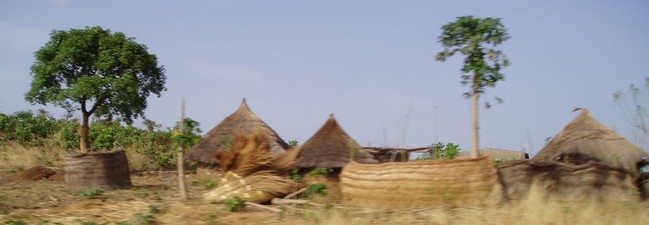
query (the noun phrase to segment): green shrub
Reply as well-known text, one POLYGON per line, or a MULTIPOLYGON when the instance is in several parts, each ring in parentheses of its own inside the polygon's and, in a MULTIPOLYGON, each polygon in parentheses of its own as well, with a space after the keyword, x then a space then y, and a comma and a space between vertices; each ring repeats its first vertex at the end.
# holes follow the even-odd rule
POLYGON ((206 180, 204 183, 205 188, 207 189, 211 189, 215 188, 218 184, 216 181, 212 180, 206 180))
POLYGON ((439 142, 436 144, 431 145, 432 150, 433 148, 432 154, 429 152, 423 154, 417 157, 415 160, 419 160, 440 159, 454 159, 459 153, 461 149, 458 144, 456 144, 449 142, 446 144, 441 143, 443 142, 439 142))
POLYGON ((104 191, 104 190, 96 188, 93 188, 81 193, 80 195, 82 198, 89 199, 95 198, 103 195, 104 191))
POLYGON ((327 168, 316 168, 314 169, 307 174, 312 177, 320 175, 325 176, 326 176, 330 173, 329 172, 327 168))
POLYGON ((245 201, 238 197, 234 196, 234 197, 227 198, 224 202, 224 209, 229 212, 242 211, 245 207, 245 201))
POLYGON ((53 134, 58 130, 57 121, 44 110, 40 110, 38 115, 34 115, 33 111, 20 111, 10 115, 0 114, 0 132, 3 136, 0 136, 0 141, 9 141, 13 140, 25 145, 36 145, 38 144, 37 140, 46 138, 53 134))
POLYGON ((307 198, 309 199, 313 199, 315 196, 316 195, 326 196, 327 195, 326 188, 327 190, 327 186, 324 184, 320 183, 316 183, 308 186, 304 193, 307 198))

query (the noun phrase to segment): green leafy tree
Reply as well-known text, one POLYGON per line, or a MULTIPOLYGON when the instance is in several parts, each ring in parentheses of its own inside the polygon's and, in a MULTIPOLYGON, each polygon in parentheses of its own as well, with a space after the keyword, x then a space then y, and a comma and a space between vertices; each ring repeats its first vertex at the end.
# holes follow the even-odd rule
MULTIPOLYGON (((442 27, 443 33, 438 37, 439 41, 445 49, 436 55, 436 61, 444 61, 457 53, 459 53, 465 56, 463 67, 461 69, 461 83, 464 85, 470 85, 470 91, 464 94, 467 98, 471 97, 473 102, 472 123, 472 137, 473 141, 471 155, 474 158, 479 156, 479 106, 478 108, 480 95, 485 93, 485 87, 494 87, 497 82, 504 79, 504 74, 500 73, 502 68, 509 65, 509 61, 501 51, 493 48, 488 48, 488 46, 495 47, 510 38, 507 31, 498 18, 477 18, 470 16, 457 17, 459 18, 454 22, 448 23, 442 27)), ((497 103, 502 99, 496 98, 497 103)), ((490 107, 489 102, 486 107, 490 107)))
POLYGON ((192 147, 200 141, 202 131, 199 127, 200 123, 188 117, 184 119, 184 123, 183 130, 182 134, 178 133, 179 129, 180 122, 178 122, 174 128, 174 139, 175 139, 174 143, 175 147, 180 147, 183 151, 192 147))
POLYGON ((130 124, 138 117, 144 117, 144 111, 147 106, 147 97, 152 93, 159 97, 161 92, 167 89, 164 85, 166 80, 163 67, 158 65, 157 57, 153 54, 149 54, 146 46, 138 43, 131 37, 126 37, 122 32, 115 32, 99 27, 87 27, 83 29, 72 29, 68 31, 56 30, 51 33, 50 41, 35 53, 35 62, 31 68, 33 78, 30 89, 25 96, 26 100, 34 104, 46 104, 50 103, 65 109, 70 113, 81 110, 82 116, 80 132, 80 146, 81 152, 87 152, 89 147, 89 118, 93 114, 111 119, 114 114, 120 116, 126 123, 130 124))

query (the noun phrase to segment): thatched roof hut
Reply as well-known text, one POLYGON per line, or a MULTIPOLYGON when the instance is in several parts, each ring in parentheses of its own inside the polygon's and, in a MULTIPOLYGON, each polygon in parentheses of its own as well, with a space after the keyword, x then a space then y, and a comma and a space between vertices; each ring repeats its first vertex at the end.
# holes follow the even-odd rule
POLYGON ((234 140, 234 134, 236 133, 244 135, 253 134, 259 131, 266 133, 270 142, 270 147, 274 159, 290 147, 285 141, 280 138, 278 134, 256 115, 250 110, 244 98, 239 108, 232 114, 227 117, 214 128, 207 133, 189 152, 187 156, 188 159, 197 162, 202 166, 213 167, 219 164, 215 156, 215 152, 223 150, 231 150, 234 140))
MULTIPOLYGON (((484 148, 479 151, 481 156, 485 156, 491 160, 500 160, 507 161, 524 159, 528 159, 529 157, 527 153, 520 151, 506 150, 502 149, 490 148, 484 148)), ((471 158, 470 151, 463 151, 457 155, 456 159, 466 159, 471 158)))
POLYGON ((339 169, 346 165, 350 160, 352 149, 354 152, 354 161, 361 163, 380 163, 370 153, 366 151, 344 131, 335 119, 332 114, 325 124, 307 141, 300 147, 301 151, 297 157, 295 166, 299 168, 320 168, 339 169))
POLYGON ((635 174, 639 173, 639 167, 643 165, 647 157, 647 153, 618 134, 615 131, 594 119, 587 109, 581 109, 581 113, 572 121, 549 143, 531 160, 541 162, 546 161, 550 162, 555 161, 559 161, 577 164, 581 164, 592 161, 614 168, 623 169, 635 174))

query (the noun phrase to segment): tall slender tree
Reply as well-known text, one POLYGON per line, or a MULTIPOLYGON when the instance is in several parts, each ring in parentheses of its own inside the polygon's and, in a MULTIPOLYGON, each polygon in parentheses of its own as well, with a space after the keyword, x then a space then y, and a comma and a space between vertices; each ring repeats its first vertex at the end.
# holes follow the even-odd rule
POLYGON ((68 31, 55 30, 51 34, 50 40, 42 48, 35 52, 35 62, 31 68, 33 78, 30 89, 25 96, 26 100, 34 104, 46 104, 51 103, 65 109, 70 113, 81 110, 82 120, 80 132, 80 152, 88 152, 89 144, 89 118, 93 114, 110 118, 114 115, 118 115, 127 123, 131 123, 140 116, 144 118, 144 111, 147 106, 147 97, 152 93, 159 97, 161 92, 167 89, 164 86, 166 79, 163 66, 158 66, 157 56, 149 54, 146 46, 138 43, 131 37, 126 37, 122 32, 115 32, 99 27, 87 27, 83 29, 72 29, 68 31))
POLYGON ((485 87, 494 87, 497 82, 504 79, 504 74, 500 73, 502 68, 509 65, 509 62, 505 55, 499 50, 493 49, 498 45, 510 38, 506 28, 501 23, 499 18, 478 18, 471 16, 457 17, 457 20, 442 26, 443 33, 438 37, 439 41, 445 49, 436 55, 436 61, 444 61, 458 52, 465 56, 463 67, 461 69, 461 83, 464 85, 470 85, 470 91, 463 94, 467 97, 471 97, 473 105, 472 110, 472 141, 471 157, 475 158, 479 156, 479 101, 480 95, 485 93, 485 87))

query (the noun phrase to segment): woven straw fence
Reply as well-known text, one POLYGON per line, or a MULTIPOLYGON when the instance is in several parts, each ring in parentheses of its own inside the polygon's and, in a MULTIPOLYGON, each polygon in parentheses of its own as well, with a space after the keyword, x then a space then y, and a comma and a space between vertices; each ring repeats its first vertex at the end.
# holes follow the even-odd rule
POLYGON ((497 171, 486 157, 474 159, 454 160, 426 160, 406 162, 398 162, 378 164, 366 164, 350 163, 344 167, 340 176, 340 186, 344 204, 383 209, 436 207, 441 205, 460 206, 484 206, 498 204, 502 199, 502 189, 498 181, 497 171))
POLYGON ((69 156, 65 159, 65 180, 68 188, 74 190, 86 190, 92 188, 99 188, 107 190, 121 188, 131 188, 130 174, 127 157, 123 150, 104 153, 86 153, 69 156))

